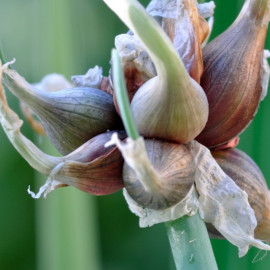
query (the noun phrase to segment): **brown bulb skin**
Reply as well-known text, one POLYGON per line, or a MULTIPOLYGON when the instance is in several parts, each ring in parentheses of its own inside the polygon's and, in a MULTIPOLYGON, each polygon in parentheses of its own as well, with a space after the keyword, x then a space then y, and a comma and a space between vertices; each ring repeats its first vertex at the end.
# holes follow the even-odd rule
POLYGON ((239 134, 249 125, 257 111, 261 97, 262 89, 261 85, 262 79, 261 75, 262 71, 262 62, 263 52, 267 28, 267 24, 259 24, 258 19, 240 15, 233 25, 206 46, 203 50, 203 54, 204 72, 201 79, 201 85, 207 96, 209 104, 209 116, 208 121, 204 129, 196 139, 204 145, 212 149, 227 143, 231 139, 235 137, 239 134))
POLYGON ((126 190, 131 197, 140 205, 147 208, 158 210, 165 209, 174 205, 183 200, 191 189, 194 182, 196 167, 192 155, 184 145, 177 144, 162 140, 154 139, 145 139, 145 146, 149 159, 158 175, 158 182, 155 183, 153 190, 149 191, 145 190, 136 172, 125 163, 123 169, 123 178, 126 190))

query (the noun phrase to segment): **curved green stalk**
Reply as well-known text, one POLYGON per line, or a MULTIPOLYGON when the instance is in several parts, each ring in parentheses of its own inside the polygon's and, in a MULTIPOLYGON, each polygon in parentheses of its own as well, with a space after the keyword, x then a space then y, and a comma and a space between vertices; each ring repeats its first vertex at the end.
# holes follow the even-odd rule
POLYGON ((130 109, 128 97, 124 77, 123 70, 122 70, 120 57, 115 49, 113 49, 112 52, 112 57, 113 75, 114 89, 115 87, 116 96, 122 119, 128 136, 135 140, 139 138, 139 134, 136 128, 132 114, 130 109))

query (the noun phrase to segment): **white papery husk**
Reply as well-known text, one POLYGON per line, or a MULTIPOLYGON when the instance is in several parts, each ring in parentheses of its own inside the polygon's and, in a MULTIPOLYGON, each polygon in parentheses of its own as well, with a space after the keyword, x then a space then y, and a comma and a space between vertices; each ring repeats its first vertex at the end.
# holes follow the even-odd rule
MULTIPOLYGON (((197 32, 195 31, 192 17, 195 16, 196 18, 196 14, 190 14, 195 11, 188 10, 186 6, 185 0, 152 0, 147 7, 146 10, 151 16, 161 23, 163 19, 172 19, 175 21, 173 39, 173 43, 176 50, 178 52, 186 66, 188 71, 194 63, 194 57, 198 57, 198 51, 193 51, 194 55, 191 57, 189 48, 194 48, 194 41, 192 37, 195 35, 197 37, 197 32)), ((213 16, 215 5, 213 1, 202 4, 197 4, 198 11, 199 15, 205 18, 212 17, 208 20, 209 30, 208 35, 204 41, 202 47, 206 44, 210 36, 213 26, 213 16)), ((194 0, 195 5, 197 1, 194 0)))
POLYGON ((156 71, 154 65, 147 52, 144 46, 136 35, 130 34, 121 34, 115 37, 115 46, 120 57, 123 69, 124 69, 126 65, 132 64, 140 73, 144 74, 145 78, 145 79, 149 79, 155 76, 156 76, 156 71))
POLYGON ((197 6, 199 14, 204 18, 208 18, 213 16, 214 14, 214 10, 216 6, 215 5, 214 1, 209 1, 211 2, 202 3, 198 3, 197 6))
MULTIPOLYGON (((147 11, 150 15, 155 16, 170 18, 176 18, 177 16, 177 9, 175 8, 177 4, 181 4, 182 0, 152 0, 147 7, 147 11)), ((213 16, 215 7, 214 1, 209 1, 211 2, 203 3, 197 3, 197 8, 199 13, 203 18, 207 18, 213 16)))
POLYGON ((267 94, 268 88, 269 83, 270 69, 268 61, 268 58, 270 58, 270 51, 268 50, 264 50, 263 57, 262 56, 262 61, 261 78, 262 78, 261 83, 262 91, 261 96, 261 100, 263 100, 267 94))
MULTIPOLYGON (((179 20, 177 24, 175 36, 179 36, 182 41, 182 47, 184 48, 189 40, 188 29, 190 27, 189 18, 188 14, 185 12, 183 3, 181 2, 184 0, 152 0, 147 7, 147 12, 152 16, 158 18, 165 18, 178 19, 179 20), (179 12, 183 12, 179 16, 179 12)), ((202 48, 206 45, 210 37, 213 28, 214 20, 214 13, 215 5, 214 0, 206 3, 197 3, 197 7, 199 15, 206 19, 209 18, 207 22, 208 22, 209 30, 208 36, 207 36, 202 44, 202 48)), ((184 49, 176 48, 177 50, 184 51, 184 49)))
MULTIPOLYGON (((253 210, 249 204, 247 193, 238 187, 230 177, 226 175, 214 159, 207 148, 195 141, 185 145, 193 155, 197 167, 196 178, 195 176, 196 189, 199 195, 198 199, 192 189, 183 200, 172 207, 162 210, 155 210, 142 207, 129 196, 126 190, 124 190, 124 195, 131 211, 139 217, 139 223, 141 227, 151 226, 158 223, 165 222, 177 219, 185 215, 194 215, 198 209, 200 214, 205 222, 213 224, 216 229, 229 241, 239 248, 239 257, 244 256, 247 252, 250 245, 266 250, 270 250, 270 246, 266 245, 261 241, 254 238, 254 230, 258 224, 253 210)), ((129 139, 124 143, 117 138, 117 135, 113 135, 111 141, 106 145, 116 145, 122 153, 126 163, 135 171, 142 166, 151 166, 150 162, 145 162, 148 158, 141 137, 136 140, 129 139)))
POLYGON ((90 68, 86 73, 85 75, 75 75, 71 77, 72 82, 75 87, 86 87, 95 88, 99 89, 103 78, 103 74, 102 76, 103 71, 102 67, 100 67, 96 65, 94 68, 90 68))

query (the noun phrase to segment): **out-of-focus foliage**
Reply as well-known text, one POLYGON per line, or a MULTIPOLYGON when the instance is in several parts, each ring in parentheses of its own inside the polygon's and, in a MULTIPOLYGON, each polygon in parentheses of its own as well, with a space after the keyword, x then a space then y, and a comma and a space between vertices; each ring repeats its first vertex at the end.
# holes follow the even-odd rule
MULTIPOLYGON (((98 64, 104 68, 104 73, 108 74, 111 49, 114 45, 114 36, 127 30, 114 14, 105 6, 101 0, 66 0, 67 4, 61 6, 63 1, 57 0, 12 0, 8 1, 0 0, 0 40, 6 59, 17 58, 16 69, 31 82, 39 81, 43 75, 53 72, 63 73, 68 77, 73 74, 84 74, 88 68, 98 64), (64 59, 59 62, 54 59, 64 59), (72 51, 72 55, 66 53, 72 51)), ((121 192, 105 197, 91 198, 90 203, 97 207, 97 211, 93 211, 98 224, 98 233, 99 244, 97 248, 101 253, 101 269, 108 270, 163 269, 174 269, 168 242, 163 225, 157 225, 148 229, 139 229, 138 224, 138 219, 130 213, 124 200, 121 192)), ((35 210, 36 202, 26 193, 27 185, 34 186, 34 172, 12 147, 1 129, 0 130, 0 269, 9 270, 22 270, 37 269, 36 234, 35 210)), ((248 153, 257 163, 264 173, 266 179, 270 179, 270 168, 268 164, 268 149, 270 149, 268 116, 270 115, 270 97, 266 97, 254 121, 241 137, 240 148, 248 153)), ((213 240, 213 247, 220 270, 235 269, 268 269, 270 262, 270 254, 260 261, 265 252, 260 252, 259 257, 255 258, 259 251, 254 248, 243 259, 238 259, 237 250, 225 241, 221 240, 213 240), (254 259, 259 262, 253 263, 254 259)), ((213 34, 216 35, 228 27, 236 16, 243 2, 234 0, 216 0, 215 24, 213 34)), ((11 106, 19 112, 17 99, 8 94, 11 106)), ((58 192, 67 192, 67 188, 50 195, 43 203, 50 203, 50 197, 57 196, 58 192)), ((30 129, 26 124, 23 130, 26 135, 33 139, 30 129)), ((65 220, 61 224, 69 224, 71 220, 65 220)), ((65 207, 69 209, 73 203, 72 198, 70 204, 65 207)), ((270 48, 269 38, 265 47, 270 48)), ((143 0, 143 5, 149 1, 143 0)), ((64 268, 69 270, 68 266, 64 268)))

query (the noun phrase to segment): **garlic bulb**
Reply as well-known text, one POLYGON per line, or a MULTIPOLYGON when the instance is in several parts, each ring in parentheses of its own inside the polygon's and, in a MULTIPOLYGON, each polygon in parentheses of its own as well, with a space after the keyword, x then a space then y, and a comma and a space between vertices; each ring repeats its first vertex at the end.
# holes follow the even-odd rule
POLYGON ((263 240, 270 241, 270 193, 263 175, 258 167, 252 159, 247 155, 243 152, 237 149, 227 149, 229 150, 211 151, 213 156, 224 171, 228 175, 233 179, 238 186, 248 194, 248 200, 255 213, 256 218, 258 224, 255 230, 255 237, 263 240))
POLYGON ((265 41, 269 18, 269 0, 246 0, 246 1, 240 13, 234 23, 223 33, 204 47, 203 51, 204 71, 203 75, 201 79, 201 84, 207 96, 209 104, 209 116, 208 121, 203 131, 196 139, 201 143, 208 147, 213 148, 224 144, 242 132, 252 120, 258 108, 262 93, 263 50, 265 41))
POLYGON ((207 99, 203 90, 188 74, 182 61, 168 37, 153 18, 149 16, 141 5, 135 0, 121 0, 115 1, 103 0, 127 25, 140 39, 146 48, 154 64, 157 71, 157 76, 149 80, 141 86, 132 99, 131 107, 135 120, 136 125, 141 135, 148 137, 164 139, 180 143, 188 142, 196 137, 204 127, 208 117, 208 104, 207 99))
POLYGON ((130 197, 140 205, 150 209, 164 209, 176 204, 183 200, 189 192, 193 186, 196 169, 194 161, 192 156, 185 146, 161 140, 151 139, 143 140, 142 137, 136 140, 128 138, 126 143, 121 143, 117 138, 113 137, 109 144, 110 145, 116 144, 121 152, 125 160, 123 171, 123 179, 125 187, 130 197))
POLYGON ((103 91, 94 88, 76 87, 54 92, 39 91, 25 81, 16 71, 6 68, 5 67, 3 75, 3 82, 10 91, 30 107, 33 112, 38 116, 49 138, 61 154, 68 154, 93 137, 108 130, 118 128, 120 120, 114 107, 112 96, 103 91))

